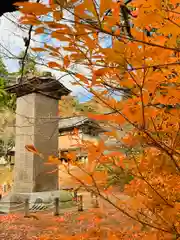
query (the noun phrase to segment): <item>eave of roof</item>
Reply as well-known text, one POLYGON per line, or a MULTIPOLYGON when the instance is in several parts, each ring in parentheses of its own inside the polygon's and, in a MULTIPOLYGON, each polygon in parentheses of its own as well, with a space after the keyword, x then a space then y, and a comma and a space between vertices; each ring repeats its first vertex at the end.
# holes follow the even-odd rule
POLYGON ((68 89, 61 83, 53 77, 38 77, 34 76, 34 77, 24 79, 24 80, 22 84, 18 83, 11 86, 6 87, 6 89, 5 90, 10 93, 16 94, 17 97, 21 97, 31 93, 39 93, 55 99, 61 99, 62 96, 68 95, 71 91, 68 89))
POLYGON ((101 131, 104 131, 100 125, 95 121, 86 117, 82 116, 75 116, 75 117, 60 119, 59 124, 59 132, 61 132, 71 130, 75 128, 79 128, 84 125, 88 125, 88 126, 101 131))

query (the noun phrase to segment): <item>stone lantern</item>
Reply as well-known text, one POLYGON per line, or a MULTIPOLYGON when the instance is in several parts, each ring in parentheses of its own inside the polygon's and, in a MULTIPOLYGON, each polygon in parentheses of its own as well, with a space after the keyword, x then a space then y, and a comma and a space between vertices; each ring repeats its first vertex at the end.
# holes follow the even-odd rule
POLYGON ((16 129, 15 152, 14 181, 12 192, 12 195, 35 193, 36 192, 53 191, 58 189, 58 171, 51 174, 49 172, 53 171, 58 167, 55 165, 48 165, 44 164, 50 155, 58 155, 58 127, 59 123, 58 112, 58 102, 63 95, 67 95, 71 92, 67 88, 54 78, 50 76, 46 76, 44 77, 33 77, 23 80, 23 83, 7 87, 6 90, 9 93, 16 94, 17 98, 16 117, 16 129), (25 148, 26 145, 33 145, 39 152, 43 154, 44 160, 37 155, 27 151, 25 148))

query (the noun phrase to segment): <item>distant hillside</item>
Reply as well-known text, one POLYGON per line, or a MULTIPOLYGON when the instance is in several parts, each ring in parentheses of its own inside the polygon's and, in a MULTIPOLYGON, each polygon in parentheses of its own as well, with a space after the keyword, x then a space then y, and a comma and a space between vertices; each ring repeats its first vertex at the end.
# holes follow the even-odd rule
POLYGON ((110 110, 101 103, 97 103, 99 102, 95 99, 92 99, 84 103, 80 103, 77 98, 70 96, 66 96, 68 97, 62 97, 64 98, 60 101, 59 102, 59 115, 62 117, 69 117, 74 116, 85 115, 89 112, 98 113, 103 113, 110 112, 108 111, 110 110))

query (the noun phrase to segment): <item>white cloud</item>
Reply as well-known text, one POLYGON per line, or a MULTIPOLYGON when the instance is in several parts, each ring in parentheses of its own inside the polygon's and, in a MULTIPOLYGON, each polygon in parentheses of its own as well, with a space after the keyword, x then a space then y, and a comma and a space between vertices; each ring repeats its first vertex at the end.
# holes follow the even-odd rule
POLYGON ((16 59, 15 59, 18 54, 23 50, 24 46, 23 37, 25 33, 18 27, 18 24, 12 22, 17 22, 18 13, 14 13, 12 14, 8 13, 6 14, 0 18, 0 50, 1 54, 4 58, 4 60, 10 72, 16 71, 18 67, 18 63, 16 59))

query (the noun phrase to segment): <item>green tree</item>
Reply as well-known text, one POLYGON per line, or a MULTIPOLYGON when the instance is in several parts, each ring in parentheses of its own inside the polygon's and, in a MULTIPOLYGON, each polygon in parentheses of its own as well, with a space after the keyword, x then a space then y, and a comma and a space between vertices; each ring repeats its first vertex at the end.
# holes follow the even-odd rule
POLYGON ((15 143, 15 115, 13 110, 9 108, 3 108, 5 109, 1 109, 0 116, 0 157, 3 156, 7 157, 8 152, 14 147, 15 143))
POLYGON ((5 90, 5 88, 9 83, 9 82, 8 78, 9 74, 4 63, 3 62, 2 58, 0 56, 0 111, 6 109, 4 108, 9 109, 15 109, 15 101, 16 101, 14 96, 12 95, 7 94, 5 90))
POLYGON ((74 96, 65 96, 67 97, 63 97, 59 102, 59 108, 60 116, 67 117, 75 116, 80 115, 87 115, 89 112, 94 113, 98 112, 97 106, 96 108, 95 105, 92 104, 92 102, 80 103, 78 98, 74 96))
POLYGON ((0 156, 4 155, 6 156, 9 150, 11 150, 14 145, 14 138, 15 130, 14 132, 15 115, 14 113, 16 100, 15 96, 7 93, 6 94, 5 87, 9 84, 8 77, 9 74, 4 63, 3 62, 2 58, 0 58, 0 156))
POLYGON ((23 71, 23 75, 27 76, 25 75, 29 74, 36 75, 38 74, 38 71, 36 65, 36 60, 35 62, 36 58, 33 56, 31 56, 28 52, 25 57, 25 53, 23 50, 19 55, 20 60, 19 61, 19 68, 20 66, 18 73, 21 74, 22 74, 22 70, 23 71))

